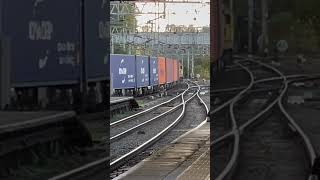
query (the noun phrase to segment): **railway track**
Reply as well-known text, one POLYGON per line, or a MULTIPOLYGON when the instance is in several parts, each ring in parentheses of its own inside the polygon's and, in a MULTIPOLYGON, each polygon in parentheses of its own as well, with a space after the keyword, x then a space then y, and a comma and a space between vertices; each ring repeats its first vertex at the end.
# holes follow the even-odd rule
MULTIPOLYGON (((281 72, 270 66, 256 61, 246 60, 253 64, 256 63, 255 67, 263 67, 269 73, 256 71, 250 69, 250 64, 244 64, 243 61, 239 61, 238 66, 247 71, 251 78, 250 84, 246 87, 237 88, 234 96, 221 104, 216 108, 212 110, 210 114, 216 116, 213 122, 219 130, 213 135, 212 147, 217 159, 212 161, 221 166, 215 167, 213 178, 218 179, 230 179, 235 176, 241 179, 257 179, 261 178, 278 179, 284 179, 289 177, 292 179, 311 179, 314 177, 309 173, 315 157, 314 150, 308 138, 290 115, 286 111, 283 105, 289 83, 293 82, 288 79, 301 79, 313 77, 310 75, 296 75, 284 76, 281 72), (226 115, 229 120, 229 124, 221 123, 226 115), (282 176, 275 176, 269 175, 275 172, 279 172, 282 176), (294 163, 290 169, 284 169, 288 166, 288 162, 294 163), (276 86, 272 90, 263 84, 276 86), (278 156, 271 156, 270 152, 274 153, 278 156), (252 91, 259 88, 262 91, 252 91), (254 103, 254 107, 247 111, 254 103), (269 164, 263 164, 269 160, 269 164), (291 175, 290 172, 296 172, 291 175), (265 155, 269 152, 269 156, 265 155), (272 157, 280 157, 277 159, 272 157), (285 153, 290 150, 290 153, 285 153)), ((105 163, 112 161, 110 165, 112 169, 116 169, 136 155, 142 152, 144 148, 155 142, 162 135, 156 136, 115 160, 108 158, 101 159, 82 167, 50 179, 81 179, 94 172, 98 169, 105 168, 105 163)), ((198 93, 190 95, 187 99, 187 90, 179 95, 181 99, 180 103, 171 103, 175 105, 179 104, 182 109, 179 115, 172 124, 177 123, 178 119, 183 117, 183 113, 187 102, 198 93)), ((172 128, 168 126, 160 133, 164 133, 172 128)), ((169 108, 169 111, 177 106, 174 106, 169 108)), ((122 126, 127 122, 122 122, 122 126)), ((108 176, 107 171, 104 175, 108 176)), ((191 86, 187 89, 190 90, 191 86)))
MULTIPOLYGON (((121 114, 119 118, 112 119, 110 123, 110 127, 115 128, 113 127, 117 127, 132 120, 132 119, 136 119, 136 118, 146 114, 155 110, 162 106, 166 107, 171 106, 172 106, 174 102, 178 99, 179 95, 187 88, 187 85, 185 84, 179 84, 178 87, 173 88, 166 91, 167 95, 166 97, 163 97, 158 100, 147 100, 147 106, 151 106, 150 107, 143 110, 139 109, 137 111, 139 112, 132 111, 132 113, 122 115, 121 114), (153 105, 148 104, 150 103, 151 101, 153 105)), ((145 97, 139 97, 138 96, 137 101, 146 101, 143 99, 147 99, 146 95, 145 97)), ((156 94, 152 94, 150 95, 154 95, 156 94)))
POLYGON ((198 94, 199 90, 198 85, 195 92, 189 92, 194 88, 189 85, 187 89, 181 94, 181 102, 176 106, 171 108, 167 111, 160 115, 158 115, 162 117, 156 119, 152 118, 152 122, 157 124, 152 124, 152 126, 147 126, 139 131, 145 132, 146 136, 144 138, 140 138, 137 136, 129 136, 111 144, 111 156, 114 155, 117 157, 110 163, 110 167, 112 171, 118 168, 130 159, 131 159, 153 144, 166 134, 172 129, 182 120, 184 115, 186 112, 186 104, 198 94), (133 145, 129 143, 137 140, 137 138, 142 140, 138 143, 133 145), (119 151, 119 147, 127 150, 124 152, 119 151), (129 151, 127 148, 131 146, 133 150, 129 151), (113 148, 116 150, 113 153, 113 148), (118 155, 121 154, 121 156, 118 155))
MULTIPOLYGON (((191 95, 187 93, 194 91, 195 86, 194 88, 188 85, 188 88, 180 93, 180 94, 165 102, 160 104, 141 112, 125 118, 110 124, 110 143, 112 143, 126 136, 140 128, 141 128, 153 122, 158 120, 175 111, 180 107, 182 106, 182 96, 189 96, 191 95)), ((195 93, 191 93, 192 96, 195 93)))
MULTIPOLYGON (((198 167, 198 162, 199 158, 204 158, 208 155, 209 145, 209 124, 206 122, 208 117, 207 114, 209 110, 207 105, 210 103, 208 90, 204 90, 197 94, 197 98, 192 99, 186 107, 186 112, 183 119, 177 126, 154 145, 144 152, 153 152, 151 157, 145 159, 146 156, 138 159, 144 159, 143 162, 132 168, 127 172, 114 179, 182 179, 199 179, 199 172, 195 173, 192 172, 198 168, 190 168, 193 167, 198 167), (151 174, 157 174, 157 177, 150 177, 151 174), (168 158, 168 155, 173 158, 168 158), (165 165, 170 164, 169 167, 165 165), (181 177, 182 173, 184 177, 181 177)), ((209 171, 208 166, 203 172, 203 176, 207 177, 209 171)))
MULTIPOLYGON (((233 98, 223 104, 212 112, 211 115, 215 115, 223 109, 229 108, 224 117, 220 115, 213 119, 217 127, 216 133, 213 136, 212 148, 215 155, 213 156, 214 166, 213 178, 218 180, 235 178, 240 179, 310 179, 314 178, 310 173, 310 169, 316 156, 308 138, 283 107, 285 95, 287 90, 289 81, 280 71, 266 64, 251 60, 246 60, 250 63, 255 63, 271 72, 276 73, 279 77, 270 77, 265 73, 261 76, 254 75, 254 72, 240 62, 236 63, 250 75, 250 82, 248 86, 239 88, 240 92, 233 98), (256 94, 253 97, 251 91, 256 84, 276 79, 282 79, 277 84, 273 83, 276 87, 272 92, 264 84, 260 87, 267 89, 269 93, 256 94), (224 123, 226 116, 230 123, 224 123)), ((307 77, 303 75, 301 77, 307 77)))
MULTIPOLYGON (((182 102, 175 103, 175 106, 167 108, 165 111, 158 115, 150 114, 156 117, 144 120, 140 124, 138 121, 137 125, 122 132, 110 138, 111 144, 111 148, 110 152, 114 163, 111 163, 111 170, 114 170, 121 165, 124 159, 130 159, 130 150, 135 149, 143 145, 142 149, 146 147, 144 143, 149 141, 151 137, 157 137, 155 140, 148 143, 149 145, 154 142, 163 135, 166 131, 162 130, 172 126, 178 123, 183 116, 185 112, 185 104, 189 102, 195 96, 197 91, 189 94, 190 91, 194 91, 192 87, 188 86, 190 87, 182 93, 180 97, 182 102), (118 137, 121 136, 121 138, 119 138, 115 141, 113 137, 118 137), (136 134, 128 136, 135 131, 136 134)), ((143 120, 143 117, 138 118, 143 120)))
POLYGON ((115 139, 111 137, 113 140, 109 139, 114 143, 119 143, 119 141, 128 142, 127 138, 133 137, 128 135, 134 132, 142 131, 141 128, 148 129, 148 124, 165 117, 169 114, 173 112, 178 112, 175 118, 168 122, 166 126, 159 131, 154 134, 150 139, 143 141, 143 143, 137 144, 130 149, 127 149, 124 153, 123 151, 119 154, 115 155, 111 153, 111 157, 106 157, 72 170, 56 176, 49 179, 51 180, 72 179, 85 179, 89 177, 93 177, 97 176, 97 180, 103 176, 107 179, 108 173, 102 170, 106 167, 106 163, 110 163, 110 167, 111 171, 116 169, 120 167, 128 161, 136 156, 144 150, 153 144, 172 129, 182 120, 185 113, 186 104, 192 99, 197 96, 200 90, 200 86, 196 84, 194 86, 188 85, 188 88, 183 92, 170 100, 151 108, 127 118, 123 119, 112 124, 110 124, 111 128, 124 125, 128 122, 135 121, 135 119, 143 117, 145 118, 144 115, 157 110, 158 107, 166 107, 166 111, 159 113, 159 115, 150 119, 146 118, 147 120, 140 122, 136 121, 133 126, 128 129, 124 130, 123 132, 119 131, 121 135, 115 134, 115 139), (177 100, 181 98, 181 101, 177 100))

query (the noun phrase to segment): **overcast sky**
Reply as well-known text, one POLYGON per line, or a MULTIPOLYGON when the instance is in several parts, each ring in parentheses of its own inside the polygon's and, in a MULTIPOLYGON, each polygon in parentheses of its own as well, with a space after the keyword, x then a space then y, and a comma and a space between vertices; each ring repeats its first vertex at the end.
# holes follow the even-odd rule
MULTIPOLYGON (((209 26, 210 21, 209 17, 210 9, 210 4, 194 4, 170 3, 166 5, 166 15, 165 19, 160 19, 156 21, 157 25, 159 22, 160 31, 164 31, 167 24, 183 25, 187 25, 187 26, 191 24, 196 27, 209 26)), ((157 4, 153 3, 135 3, 141 11, 145 13, 148 12, 164 12, 164 4, 162 3, 157 4)), ((136 17, 138 21, 138 26, 145 26, 148 20, 153 20, 159 16, 151 15, 141 15, 136 17)))

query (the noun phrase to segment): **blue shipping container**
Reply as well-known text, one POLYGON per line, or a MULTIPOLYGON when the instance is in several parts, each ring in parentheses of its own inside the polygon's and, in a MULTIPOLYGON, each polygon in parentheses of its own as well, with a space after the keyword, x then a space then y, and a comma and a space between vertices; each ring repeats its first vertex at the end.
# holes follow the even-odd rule
POLYGON ((149 86, 149 57, 147 56, 136 56, 136 78, 137 86, 138 88, 142 87, 146 87, 149 86))
POLYGON ((89 79, 94 79, 103 80, 108 79, 110 73, 109 70, 109 40, 108 12, 109 8, 108 9, 108 4, 106 0, 86 0, 85 3, 85 11, 86 17, 85 21, 86 41, 85 39, 86 45, 86 53, 87 75, 89 79))
POLYGON ((112 88, 115 89, 120 89, 135 88, 136 86, 136 80, 135 61, 135 56, 133 55, 110 55, 110 67, 112 88))
POLYGON ((159 85, 159 81, 158 68, 158 61, 157 57, 150 57, 149 65, 150 69, 149 73, 150 85, 150 86, 154 86, 159 85))
POLYGON ((0 30, 5 39, 8 39, 8 46, 10 47, 11 75, 11 81, 15 87, 20 84, 28 84, 32 86, 36 84, 46 85, 76 82, 79 78, 79 28, 80 8, 79 0, 53 0, 49 1, 19 0, 1 0, 2 5, 1 9, 2 13, 1 26, 0 30))

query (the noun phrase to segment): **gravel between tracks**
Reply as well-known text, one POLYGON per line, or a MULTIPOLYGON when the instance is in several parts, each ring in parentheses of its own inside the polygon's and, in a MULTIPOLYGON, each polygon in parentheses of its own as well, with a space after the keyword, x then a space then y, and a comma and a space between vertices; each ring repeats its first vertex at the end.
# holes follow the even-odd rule
POLYGON ((186 88, 187 90, 187 85, 183 83, 184 84, 179 84, 172 88, 167 90, 168 95, 163 97, 159 97, 159 94, 155 93, 148 96, 141 97, 137 97, 136 100, 141 107, 132 111, 123 112, 122 114, 117 114, 112 117, 111 116, 110 122, 114 122, 121 119, 131 115, 135 114, 144 110, 152 107, 169 100, 170 99, 176 95, 177 95, 178 92, 183 92, 186 88), (156 99, 151 99, 148 97, 152 96, 156 99))
MULTIPOLYGON (((167 104, 166 104, 157 108, 138 117, 128 121, 124 123, 117 126, 111 128, 110 131, 110 137, 112 137, 126 130, 138 125, 155 117, 171 109, 175 106, 181 103, 181 97, 180 97, 167 104)), ((169 98, 173 98, 173 96, 169 98)))
MULTIPOLYGON (((184 117, 179 124, 175 125, 177 126, 153 145, 143 152, 140 155, 133 159, 128 162, 127 164, 120 168, 120 173, 118 169, 118 171, 115 171, 109 175, 111 176, 109 177, 113 178, 122 173, 128 169, 144 159, 149 156, 156 151, 160 149, 188 131, 188 130, 192 129, 200 124, 200 123, 204 121, 206 116, 206 112, 204 108, 197 97, 196 97, 190 101, 186 106, 186 113, 184 117)), ((202 97, 207 105, 211 104, 210 103, 210 97, 208 92, 206 95, 202 96, 202 97)), ((177 111, 176 114, 178 114, 177 111)))
POLYGON ((112 143, 111 142, 110 150, 110 154, 112 158, 113 156, 112 160, 114 160, 127 153, 131 150, 137 147, 145 142, 157 134, 165 128, 170 124, 178 117, 182 110, 181 109, 177 111, 176 111, 171 114, 164 117, 156 121, 149 124, 142 128, 139 128, 139 130, 134 132, 129 136, 127 136, 112 143))
MULTIPOLYGON (((174 122, 175 119, 181 114, 182 110, 181 108, 171 113, 152 122, 143 127, 133 131, 130 135, 111 143, 110 148, 110 154, 112 158, 112 161, 127 153, 131 150, 137 147, 145 142, 160 132, 164 129, 169 125, 174 122)), ((185 96, 185 99, 191 98, 189 97, 192 95, 187 92, 185 96)))

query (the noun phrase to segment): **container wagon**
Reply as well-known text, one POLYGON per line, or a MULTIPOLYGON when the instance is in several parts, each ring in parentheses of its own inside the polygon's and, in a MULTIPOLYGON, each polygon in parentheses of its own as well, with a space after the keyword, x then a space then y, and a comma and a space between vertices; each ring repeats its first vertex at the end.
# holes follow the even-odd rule
MULTIPOLYGON (((10 102, 7 102, 11 108, 38 107, 69 107, 73 104, 78 104, 80 79, 85 76, 81 73, 80 60, 80 30, 79 32, 81 10, 79 0, 72 0, 65 2, 61 0, 55 1, 43 1, 36 3, 32 0, 1 0, 1 11, 2 11, 0 31, 2 35, 1 39, 2 51, 8 62, 11 70, 8 74, 10 81, 9 88, 13 89, 10 102), (16 16, 16 12, 19 12, 20 16, 16 16)), ((108 10, 107 5, 101 6, 103 0, 98 0, 85 4, 86 17, 85 18, 85 36, 87 40, 85 46, 87 65, 87 75, 88 81, 92 82, 90 92, 100 100, 97 100, 103 103, 103 97, 109 97, 106 90, 109 78, 109 72, 104 70, 109 66, 107 57, 108 52, 105 48, 108 43, 107 13, 104 13, 108 10), (96 19, 96 21, 91 21, 91 19, 96 19)))
POLYGON ((162 57, 155 57, 135 55, 126 55, 114 54, 110 56, 111 85, 111 91, 113 95, 120 96, 124 95, 129 96, 134 96, 145 95, 151 93, 162 91, 175 85, 176 85, 180 78, 179 60, 162 57))
POLYGON ((179 78, 179 71, 178 64, 178 60, 174 59, 173 62, 173 71, 174 69, 173 73, 174 81, 176 84, 179 78))
POLYGON ((127 55, 113 54, 115 55, 110 55, 110 73, 111 79, 110 83, 111 85, 111 89, 113 92, 113 94, 121 96, 124 95, 134 95, 137 84, 136 81, 136 60, 134 55, 127 55))
POLYGON ((172 59, 166 58, 166 62, 165 60, 166 66, 166 87, 168 88, 172 87, 172 86, 174 82, 174 64, 172 59))
POLYGON ((164 86, 167 82, 166 73, 167 75, 166 68, 166 59, 163 57, 158 57, 158 70, 159 80, 159 84, 160 86, 164 86))
POLYGON ((157 91, 159 88, 159 75, 158 62, 158 58, 156 57, 150 57, 149 62, 149 77, 150 83, 149 83, 151 90, 151 92, 157 91))
POLYGON ((108 90, 110 81, 109 60, 109 56, 110 52, 107 48, 106 44, 109 44, 109 39, 110 35, 108 21, 109 16, 107 12, 109 11, 109 7, 105 2, 105 0, 96 0, 92 1, 84 1, 85 13, 85 53, 85 57, 87 73, 88 83, 88 97, 89 103, 93 104, 99 104, 108 105, 110 100, 109 99, 110 95, 108 90))
POLYGON ((137 95, 142 95, 147 93, 150 84, 149 79, 149 56, 136 56, 136 88, 137 95))

